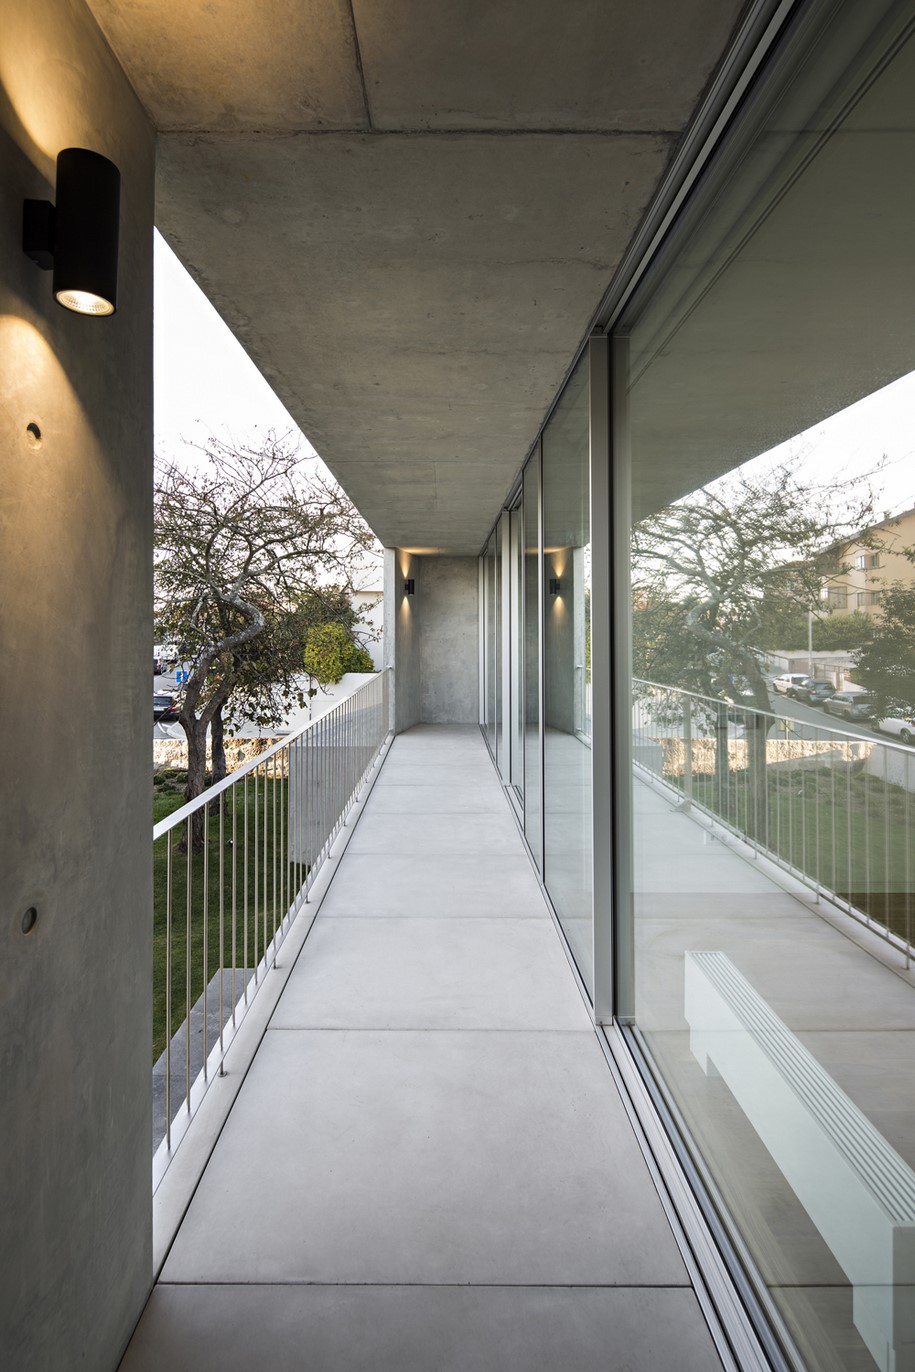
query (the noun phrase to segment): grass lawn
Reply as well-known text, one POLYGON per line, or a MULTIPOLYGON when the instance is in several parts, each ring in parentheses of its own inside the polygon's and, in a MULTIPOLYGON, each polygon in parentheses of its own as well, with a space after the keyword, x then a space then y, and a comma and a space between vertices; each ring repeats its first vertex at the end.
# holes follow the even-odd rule
MULTIPOLYGON (((183 827, 172 834, 172 869, 171 1032, 175 1033, 220 966, 220 854, 223 874, 222 966, 233 966, 233 869, 234 873, 234 966, 255 968, 291 901, 293 882, 304 878, 304 869, 280 862, 279 849, 287 822, 287 781, 260 776, 256 787, 251 776, 246 793, 224 793, 223 833, 220 843, 219 797, 212 803, 206 836, 207 880, 204 884, 204 850, 192 852, 190 866, 190 902, 188 898, 188 857, 178 849, 183 827), (190 907, 190 997, 187 990, 186 964, 188 903, 190 907), (249 833, 245 841, 245 814, 249 833)), ((162 838, 153 844, 154 917, 153 966, 153 1062, 166 1046, 166 985, 168 838, 162 838)), ((173 772, 158 773, 154 793, 154 824, 182 806, 183 777, 173 772)), ((236 979, 236 998, 245 984, 240 976, 236 979)), ((231 1008, 228 996, 223 1003, 227 1019, 231 1008)))
MULTIPOLYGON (((768 849, 906 939, 915 934, 915 902, 912 887, 915 871, 915 796, 908 795, 904 789, 862 772, 855 775, 824 767, 771 770, 768 776, 768 849)), ((737 828, 745 831, 748 800, 747 772, 732 773, 724 796, 712 777, 693 777, 693 798, 737 828)))

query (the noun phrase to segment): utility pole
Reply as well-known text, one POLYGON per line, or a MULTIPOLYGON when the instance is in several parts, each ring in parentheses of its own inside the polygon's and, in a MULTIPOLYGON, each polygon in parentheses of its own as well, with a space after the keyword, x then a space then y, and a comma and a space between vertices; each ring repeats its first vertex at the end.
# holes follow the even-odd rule
POLYGON ((814 613, 812 609, 808 609, 808 674, 812 679, 814 676, 813 653, 813 627, 814 613))

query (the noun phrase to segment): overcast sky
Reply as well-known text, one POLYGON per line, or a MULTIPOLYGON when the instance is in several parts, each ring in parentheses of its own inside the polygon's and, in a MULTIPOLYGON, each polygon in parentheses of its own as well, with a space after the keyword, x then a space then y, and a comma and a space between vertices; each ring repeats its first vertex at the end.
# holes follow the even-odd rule
POLYGON ((211 436, 241 444, 251 443, 270 429, 301 437, 303 454, 315 452, 250 358, 160 235, 155 233, 154 321, 155 443, 157 455, 181 458, 182 439, 201 443, 211 436))
POLYGON ((811 429, 745 464, 741 470, 746 475, 756 474, 796 454, 801 454, 797 473, 802 480, 830 482, 870 471, 885 457, 885 467, 873 481, 877 511, 895 513, 915 507, 915 373, 910 373, 843 410, 811 429))

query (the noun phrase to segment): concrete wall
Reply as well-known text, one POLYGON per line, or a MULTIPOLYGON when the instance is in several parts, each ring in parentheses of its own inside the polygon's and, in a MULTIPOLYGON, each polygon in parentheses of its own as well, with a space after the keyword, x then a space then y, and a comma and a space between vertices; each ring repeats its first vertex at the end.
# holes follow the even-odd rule
POLYGON ((479 585, 478 558, 408 554, 403 550, 387 550, 385 574, 385 663, 395 668, 393 727, 397 733, 419 723, 479 723, 479 585), (406 598, 402 588, 407 577, 415 581, 415 595, 406 598))
POLYGON ((391 727, 399 733, 421 721, 421 666, 420 645, 422 601, 420 558, 400 550, 385 549, 385 664, 394 668, 391 727), (415 579, 416 593, 412 596, 404 596, 404 581, 409 578, 415 579))
POLYGON ((479 575, 477 558, 428 556, 422 559, 421 712, 422 721, 428 723, 479 723, 479 575))
POLYGON ((0 1363, 27 1372, 60 1372, 68 1367, 112 1371, 146 1299, 151 1277, 151 861, 150 728, 152 397, 152 250, 155 140, 144 111, 81 0, 0 0, 0 415, 0 583, 4 589, 0 625, 0 747, 5 818, 0 826, 0 1115, 0 1363), (122 172, 120 311, 111 319, 80 318, 53 302, 50 276, 26 260, 21 247, 22 199, 53 199, 56 153, 74 144, 98 150, 116 162, 122 172), (31 933, 23 934, 23 913, 34 906, 39 919, 31 933))

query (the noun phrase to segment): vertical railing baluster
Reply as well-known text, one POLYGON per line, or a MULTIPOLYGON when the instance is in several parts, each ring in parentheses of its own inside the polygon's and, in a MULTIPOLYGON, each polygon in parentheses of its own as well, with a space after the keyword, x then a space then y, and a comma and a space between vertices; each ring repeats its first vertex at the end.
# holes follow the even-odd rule
POLYGON ((889 750, 885 745, 881 745, 883 756, 884 817, 884 908, 886 932, 887 939, 889 939, 891 919, 891 865, 890 842, 889 799, 888 763, 889 750))
POLYGON ((231 883, 232 957, 232 1021, 234 1030, 237 1024, 236 1013, 237 1000, 236 985, 237 951, 237 852, 238 848, 237 835, 237 815, 239 787, 236 782, 232 788, 232 876, 231 883))
POLYGON ((851 907, 855 904, 852 898, 853 891, 852 870, 852 821, 851 817, 852 809, 851 780, 851 756, 849 748, 849 759, 846 771, 846 842, 847 864, 847 880, 848 902, 851 907))
POLYGON ((224 861, 225 843, 224 829, 226 792, 222 792, 219 797, 219 951, 219 1029, 220 1075, 224 1075, 224 992, 225 970, 225 949, 224 945, 225 935, 224 923, 225 911, 225 865, 224 861))
POLYGON ((249 917, 249 812, 248 785, 249 773, 246 773, 244 779, 243 802, 243 842, 244 846, 243 863, 243 958, 244 998, 246 1006, 248 1002, 248 939, 249 917))
POLYGON ((905 757, 904 770, 904 837, 903 841, 904 861, 905 915, 906 969, 910 968, 912 936, 911 917, 913 899, 911 863, 913 840, 910 803, 913 780, 910 769, 911 755, 907 753, 905 757))
POLYGON ((255 987, 258 983, 259 949, 259 852, 260 835, 259 814, 259 786, 258 781, 260 766, 253 770, 254 790, 254 903, 253 920, 254 942, 253 959, 255 987))
POLYGON ((203 1057, 204 1080, 207 1081, 208 1033, 208 937, 209 901, 209 802, 205 802, 203 809, 203 927, 203 1057))
POLYGON ((820 896, 822 862, 821 817, 820 792, 820 762, 821 758, 820 743, 820 729, 818 725, 814 727, 814 764, 813 771, 814 783, 813 787, 815 831, 814 839, 816 852, 815 889, 815 902, 819 904, 820 896))
POLYGON ((185 950, 186 975, 185 979, 186 1001, 185 1028, 185 1055, 186 1105, 190 1114, 190 1043, 191 985, 192 904, 192 869, 194 816, 190 816, 187 820, 186 917, 185 950))
POLYGON ((166 931, 165 1004, 166 1034, 165 1054, 166 1062, 165 1075, 166 1143, 167 1150, 171 1152, 171 1076, 172 1054, 172 947, 173 933, 172 929, 173 911, 173 830, 168 830, 167 837, 166 877, 166 931))
POLYGON ((866 898, 865 907, 868 928, 871 922, 871 908, 873 901, 871 866, 870 809, 870 774, 868 766, 870 759, 870 752, 864 755, 864 766, 861 776, 864 793, 864 886, 866 898))
POLYGON ((290 750, 286 748, 281 755, 285 761, 285 791, 283 784, 283 769, 281 765, 280 778, 280 813, 279 832, 280 854, 279 868, 280 876, 280 899, 281 927, 289 908, 288 895, 288 874, 286 869, 288 858, 286 839, 286 817, 288 797, 290 768, 289 761, 290 750))
POLYGON ((837 774, 836 755, 834 751, 833 760, 830 768, 831 796, 831 888, 833 893, 837 893, 838 879, 838 832, 837 799, 836 791, 837 787, 837 774))

